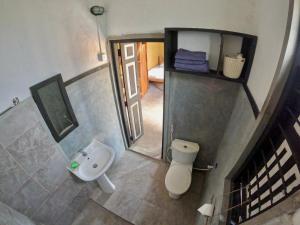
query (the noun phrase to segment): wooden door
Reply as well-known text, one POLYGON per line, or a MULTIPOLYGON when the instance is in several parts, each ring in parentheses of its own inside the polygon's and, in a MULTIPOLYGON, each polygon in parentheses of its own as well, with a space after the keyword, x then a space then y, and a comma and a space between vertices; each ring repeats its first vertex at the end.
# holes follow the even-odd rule
POLYGON ((125 90, 127 102, 126 106, 128 111, 129 122, 130 124, 131 134, 130 138, 131 144, 133 143, 143 135, 143 129, 141 103, 140 98, 139 71, 137 67, 137 47, 136 43, 122 43, 121 46, 122 68, 123 69, 124 81, 125 90))
POLYGON ((147 56, 146 43, 140 42, 138 44, 137 42, 138 52, 138 62, 139 72, 140 88, 140 92, 142 98, 146 93, 148 90, 149 81, 148 79, 147 60, 147 56))

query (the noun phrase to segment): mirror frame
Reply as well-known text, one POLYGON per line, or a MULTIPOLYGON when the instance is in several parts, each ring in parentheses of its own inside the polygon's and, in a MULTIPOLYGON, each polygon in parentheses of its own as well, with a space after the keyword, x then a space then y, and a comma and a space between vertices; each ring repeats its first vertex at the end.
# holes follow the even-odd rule
POLYGON ((59 142, 77 127, 79 126, 78 122, 75 115, 70 101, 66 91, 65 86, 63 82, 61 74, 58 74, 33 86, 30 89, 32 96, 39 109, 39 110, 49 129, 56 142, 59 142), (73 125, 62 134, 60 135, 55 129, 52 121, 51 120, 39 94, 38 91, 42 88, 53 82, 57 82, 59 89, 68 112, 71 118, 72 124, 73 125))

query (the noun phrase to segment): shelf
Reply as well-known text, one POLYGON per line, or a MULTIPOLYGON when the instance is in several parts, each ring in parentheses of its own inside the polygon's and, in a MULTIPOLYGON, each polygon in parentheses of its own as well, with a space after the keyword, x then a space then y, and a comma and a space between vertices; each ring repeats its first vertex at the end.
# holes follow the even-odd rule
POLYGON ((254 98, 250 90, 247 85, 256 49, 257 41, 258 37, 250 34, 222 30, 199 28, 165 28, 165 59, 164 63, 165 67, 165 71, 175 72, 194 75, 195 76, 213 78, 242 84, 251 105, 255 117, 257 117, 259 110, 254 98), (195 72, 192 71, 178 70, 174 68, 175 55, 179 48, 182 48, 182 35, 189 35, 191 32, 195 33, 193 41, 187 42, 188 44, 197 45, 195 49, 190 49, 184 46, 187 50, 207 51, 208 47, 210 51, 212 46, 215 54, 209 54, 215 58, 211 58, 215 61, 208 59, 212 64, 213 70, 207 73, 195 72), (223 56, 232 52, 233 53, 241 52, 246 59, 240 78, 236 79, 233 79, 226 77, 222 74, 223 56), (239 51, 235 50, 238 45, 239 51), (203 35, 203 37, 199 37, 198 34, 203 35), (216 41, 215 36, 216 38, 221 41, 216 41), (213 46, 209 44, 213 42, 213 46), (204 49, 200 48, 204 47, 204 49))
MULTIPOLYGON (((203 76, 212 77, 218 79, 241 83, 247 83, 250 73, 255 53, 257 41, 257 37, 253 35, 242 33, 223 30, 208 29, 198 28, 165 28, 165 71, 174 71, 198 75, 203 76), (203 33, 203 37, 195 36, 202 43, 203 51, 207 52, 212 58, 207 59, 212 63, 211 68, 215 70, 207 74, 187 71, 181 71, 175 70, 174 65, 174 58, 176 53, 182 46, 179 41, 181 40, 183 33, 181 32, 196 32, 197 35, 203 33), (231 79, 226 77, 221 74, 216 73, 215 71, 221 71, 223 63, 223 58, 225 54, 230 54, 230 51, 237 53, 238 52, 242 53, 246 59, 241 75, 239 79, 231 79), (219 42, 215 40, 215 34, 220 35, 218 36, 219 42), (210 36, 206 36, 214 33, 214 39, 210 36), (207 50, 209 47, 210 51, 212 49, 213 54, 207 50), (214 43, 213 47, 209 44, 214 43), (235 36, 233 39, 229 36, 235 36)), ((196 40, 193 43, 198 44, 196 40)), ((198 50, 202 50, 201 48, 198 50)), ((189 48, 185 47, 187 49, 189 48)))
POLYGON ((176 72, 181 73, 194 75, 198 76, 207 77, 211 78, 224 80, 239 83, 246 83, 243 81, 245 80, 241 78, 235 79, 229 78, 224 76, 223 74, 219 74, 215 71, 211 70, 211 71, 207 73, 199 72, 190 71, 180 70, 173 68, 166 68, 166 71, 172 72, 176 72))
POLYGON ((230 35, 243 37, 248 38, 257 39, 257 36, 252 35, 245 33, 236 32, 224 30, 211 29, 201 28, 165 28, 165 32, 170 32, 187 31, 196 31, 200 32, 215 33, 226 35, 230 35))

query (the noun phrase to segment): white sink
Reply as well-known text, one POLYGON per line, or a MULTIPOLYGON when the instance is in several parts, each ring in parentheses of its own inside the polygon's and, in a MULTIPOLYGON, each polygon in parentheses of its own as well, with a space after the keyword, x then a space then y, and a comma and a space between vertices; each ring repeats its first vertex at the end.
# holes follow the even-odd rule
POLYGON ((114 160, 115 154, 113 150, 108 146, 103 144, 97 140, 93 140, 91 144, 90 144, 84 149, 75 156, 72 160, 72 162, 76 162, 80 165, 75 169, 70 168, 72 167, 68 167, 69 172, 70 171, 79 178, 84 181, 91 181, 96 180, 105 193, 112 193, 115 189, 115 187, 106 175, 105 173, 109 168, 114 160))

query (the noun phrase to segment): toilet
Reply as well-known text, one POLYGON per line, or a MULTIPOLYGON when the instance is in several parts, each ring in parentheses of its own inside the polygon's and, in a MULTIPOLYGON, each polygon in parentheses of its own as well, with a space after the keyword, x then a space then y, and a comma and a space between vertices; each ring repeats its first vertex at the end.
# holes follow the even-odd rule
POLYGON ((186 141, 178 139, 172 141, 171 147, 172 155, 172 160, 169 168, 166 175, 165 180, 165 185, 170 197, 174 199, 177 199, 188 190, 191 184, 193 163, 196 157, 199 150, 199 145, 196 143, 186 141))

